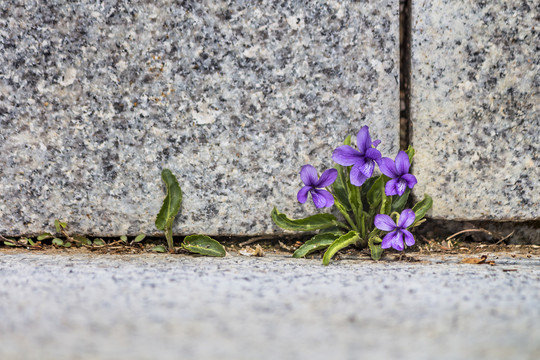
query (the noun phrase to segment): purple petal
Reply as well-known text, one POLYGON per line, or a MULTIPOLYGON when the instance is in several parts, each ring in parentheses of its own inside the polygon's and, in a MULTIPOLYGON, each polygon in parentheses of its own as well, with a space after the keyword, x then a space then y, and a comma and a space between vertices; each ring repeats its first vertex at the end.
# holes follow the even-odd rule
POLYGON ((365 176, 361 171, 361 167, 357 165, 354 165, 351 170, 350 175, 350 180, 352 185, 358 186, 362 186, 363 184, 369 177, 365 176))
POLYGON ((398 230, 397 232, 396 230, 396 234, 392 239, 392 247, 397 250, 399 251, 403 251, 404 249, 403 239, 402 232, 398 230))
POLYGON ((331 158, 337 163, 344 166, 349 166, 354 164, 363 156, 359 152, 348 145, 344 145, 335 149, 331 158))
POLYGON ((305 186, 298 192, 297 196, 297 200, 301 203, 304 204, 307 200, 307 198, 309 191, 313 188, 310 186, 305 186))
POLYGON ((390 216, 383 214, 379 214, 375 216, 374 221, 374 225, 379 229, 385 231, 391 231, 395 229, 396 228, 396 224, 395 223, 390 216))
POLYGON ((412 234, 407 230, 402 230, 403 235, 404 233, 405 242, 407 245, 408 246, 412 246, 415 244, 415 240, 412 234))
POLYGON ((394 231, 389 233, 384 237, 382 241, 381 248, 386 249, 392 247, 398 251, 402 251, 404 248, 402 235, 400 231, 394 231))
POLYGON ((317 171, 312 165, 308 164, 302 167, 300 173, 301 180, 303 181, 305 185, 309 186, 313 186, 314 185, 318 182, 318 178, 317 171))
POLYGON ((367 149, 371 148, 372 147, 372 143, 370 135, 368 126, 363 126, 360 130, 357 135, 357 146, 361 154, 364 155, 367 149))
POLYGON ((351 170, 351 174, 353 170, 358 171, 367 178, 371 177, 373 173, 373 171, 375 167, 375 161, 372 160, 367 158, 360 158, 356 163, 351 170), (353 169, 357 168, 356 170, 353 169))
POLYGON ((372 145, 373 147, 377 147, 381 142, 381 140, 376 140, 374 141, 373 141, 372 145))
POLYGON ((414 222, 415 218, 415 213, 410 209, 406 209, 401 212, 398 222, 398 227, 401 229, 405 229, 410 226, 414 222))
POLYGON ((397 172, 396 166, 393 160, 389 158, 385 157, 378 161, 379 168, 382 173, 387 176, 393 179, 399 176, 397 172))
POLYGON ((407 187, 407 182, 401 177, 395 180, 397 180, 395 187, 396 191, 399 196, 403 195, 407 187))
POLYGON ((325 190, 320 189, 316 189, 311 192, 312 196, 312 198, 317 209, 318 208, 329 207, 333 205, 334 203, 334 199, 332 194, 325 190))
POLYGON ((404 151, 399 151, 396 157, 395 164, 399 175, 403 175, 408 173, 409 172, 410 164, 408 156, 404 151))
POLYGON ((415 176, 411 174, 406 174, 400 177, 406 181, 407 185, 411 190, 417 182, 417 180, 415 176))
POLYGON ((396 186, 399 181, 399 179, 392 179, 388 181, 385 186, 385 194, 388 196, 396 195, 398 194, 397 190, 397 186, 396 186))
POLYGON ((323 173, 318 181, 314 186, 318 188, 323 188, 331 185, 336 179, 338 175, 338 171, 337 170, 332 168, 325 171, 323 173))
POLYGON ((373 160, 378 161, 382 156, 379 150, 372 148, 370 148, 366 150, 365 157, 373 160))

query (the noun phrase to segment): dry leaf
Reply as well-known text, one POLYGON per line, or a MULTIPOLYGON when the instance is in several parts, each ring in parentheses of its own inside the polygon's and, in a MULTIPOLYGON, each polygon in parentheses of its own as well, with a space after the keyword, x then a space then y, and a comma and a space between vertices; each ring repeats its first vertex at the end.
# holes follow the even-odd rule
POLYGON ((262 257, 264 256, 264 252, 261 246, 260 245, 256 245, 255 249, 254 249, 250 247, 246 247, 246 248, 239 251, 239 254, 246 256, 251 256, 262 257))
POLYGON ((487 261, 487 255, 483 255, 479 258, 464 258, 461 262, 461 263, 472 264, 484 264, 495 265, 495 262, 493 261, 487 261))

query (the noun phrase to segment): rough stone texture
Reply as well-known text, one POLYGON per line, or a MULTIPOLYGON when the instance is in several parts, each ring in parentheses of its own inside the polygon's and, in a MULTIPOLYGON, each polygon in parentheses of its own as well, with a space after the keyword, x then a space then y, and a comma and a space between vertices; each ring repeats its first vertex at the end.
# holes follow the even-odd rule
POLYGON ((0 255, 0 357, 4 360, 123 359, 314 359, 491 359, 540 359, 540 260, 536 258, 494 258, 498 266, 457 264, 458 259, 445 260, 431 259, 427 263, 379 262, 351 260, 337 261, 325 268, 316 260, 300 260, 282 257, 209 259, 180 256, 49 256, 28 254, 0 255))
POLYGON ((412 94, 411 99, 412 143, 417 151, 414 172, 419 181, 414 194, 428 193, 435 198, 431 217, 448 219, 483 220, 529 220, 540 219, 540 73, 539 40, 540 2, 527 0, 495 1, 418 0, 412 2, 412 94))
POLYGON ((68 221, 73 231, 106 235, 155 231, 153 222, 165 192, 159 176, 163 166, 176 173, 185 194, 183 209, 175 228, 175 233, 250 234, 278 232, 267 217, 274 204, 292 216, 301 216, 315 209, 312 205, 299 206, 294 199, 301 183, 297 171, 308 162, 321 169, 331 165, 331 152, 347 134, 354 134, 366 123, 381 141, 383 153, 393 154, 399 145, 398 42, 398 2, 390 0, 347 3, 332 1, 267 1, 245 1, 140 1, 126 2, 8 1, 0 5, 0 233, 13 235, 51 230, 55 217, 68 221))

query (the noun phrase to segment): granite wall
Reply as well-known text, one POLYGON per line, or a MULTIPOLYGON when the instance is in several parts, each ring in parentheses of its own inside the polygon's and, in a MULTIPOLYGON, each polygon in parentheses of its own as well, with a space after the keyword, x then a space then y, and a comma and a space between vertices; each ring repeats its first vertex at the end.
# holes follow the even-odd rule
POLYGON ((314 211, 312 204, 301 205, 296 202, 296 193, 302 184, 297 171, 307 162, 322 170, 331 165, 331 152, 347 134, 355 134, 362 125, 369 125, 375 137, 381 139, 383 154, 395 154, 399 145, 399 110, 398 1, 385 0, 352 2, 332 1, 89 1, 1 1, 0 6, 0 234, 18 235, 52 230, 55 217, 69 222, 72 231, 103 236, 155 232, 154 221, 165 192, 160 177, 161 168, 168 167, 177 175, 184 192, 184 204, 175 226, 175 233, 235 234, 240 235, 280 232, 268 218, 273 205, 295 217, 314 211))
POLYGON ((417 152, 414 173, 420 180, 414 192, 418 195, 428 193, 435 198, 431 217, 440 219, 483 220, 540 220, 540 2, 524 0, 471 1, 459 0, 413 0, 412 5, 411 51, 412 55, 411 107, 412 143, 417 152))

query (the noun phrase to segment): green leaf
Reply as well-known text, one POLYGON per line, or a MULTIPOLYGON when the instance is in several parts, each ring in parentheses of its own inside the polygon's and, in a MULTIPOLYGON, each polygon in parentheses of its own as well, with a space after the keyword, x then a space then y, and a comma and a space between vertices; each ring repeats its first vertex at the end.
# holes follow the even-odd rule
POLYGON ((122 235, 120 238, 121 241, 125 243, 127 243, 127 239, 128 240, 126 235, 122 235))
POLYGON ((27 239, 30 246, 34 246, 35 244, 35 242, 30 238, 27 239))
MULTIPOLYGON (((4 245, 7 246, 16 246, 18 245, 14 242, 6 241, 4 241, 4 245)), ((13 241, 15 240, 9 239, 7 239, 13 241)))
POLYGON ((382 240, 378 237, 373 237, 369 239, 368 244, 370 251, 372 259, 376 261, 380 259, 382 255, 383 250, 381 246, 382 245, 376 245, 382 243, 382 240))
POLYGON ((339 234, 343 233, 341 228, 337 226, 333 226, 328 228, 320 230, 318 234, 328 233, 332 233, 339 234))
POLYGON ((432 207, 433 201, 431 197, 425 193, 424 198, 424 199, 416 204, 412 209, 414 211, 415 215, 415 222, 413 223, 416 223, 422 219, 430 208, 432 207))
POLYGON ((226 255, 226 251, 224 247, 217 241, 208 236, 202 235, 191 235, 185 237, 181 247, 191 252, 209 256, 219 257, 223 257, 226 255))
POLYGON ((346 171, 343 167, 338 165, 336 169, 338 172, 338 176, 336 180, 332 185, 332 188, 337 201, 342 204, 346 211, 350 211, 351 207, 348 198, 346 183, 346 171))
POLYGON ((382 196, 384 193, 385 182, 383 177, 381 174, 375 181, 369 190, 367 194, 367 198, 370 209, 371 214, 382 201, 382 196))
POLYGON ((351 143, 351 135, 349 135, 345 138, 344 143, 344 145, 349 145, 350 147, 351 143))
POLYGON ((62 239, 58 238, 54 238, 52 241, 52 244, 58 246, 64 246, 64 241, 62 239))
POLYGON ((64 247, 66 248, 70 248, 72 246, 71 242, 65 242, 64 247))
POLYGON ((414 149, 410 144, 408 148, 405 152, 407 153, 407 154, 409 158, 409 161, 412 165, 412 161, 415 154, 415 150, 414 149))
POLYGON ((275 224, 283 229, 289 230, 304 231, 311 231, 328 228, 335 226, 337 220, 335 216, 331 214, 318 214, 302 219, 293 220, 288 218, 285 214, 281 213, 274 207, 271 213, 271 217, 275 224))
POLYGON ((99 238, 95 239, 94 238, 93 245, 99 246, 103 246, 105 245, 105 241, 103 239, 99 238))
POLYGON ((80 235, 76 235, 72 237, 74 238, 73 239, 82 244, 87 245, 92 245, 92 241, 86 237, 80 235))
POLYGON ((136 243, 137 243, 142 241, 146 236, 145 234, 140 234, 132 241, 136 243))
POLYGON ((405 207, 407 203, 407 201, 411 191, 410 188, 407 187, 403 195, 399 196, 395 195, 393 197, 394 200, 392 204, 391 211, 392 212, 396 212, 401 213, 405 207))
POLYGON ((327 266, 330 262, 331 258, 340 250, 346 247, 355 243, 359 240, 359 236, 357 232, 351 231, 346 234, 342 235, 333 242, 325 253, 323 257, 323 265, 327 266))
POLYGON ((379 213, 389 215, 391 212, 393 201, 392 203, 393 197, 391 196, 386 196, 385 192, 383 190, 382 195, 382 200, 381 207, 379 213))
POLYGON ((52 238, 55 237, 52 234, 48 233, 44 233, 40 235, 37 238, 38 241, 40 241, 52 238))
POLYGON ((300 258, 304 257, 313 252, 324 249, 328 247, 338 238, 343 234, 337 233, 325 233, 316 235, 312 238, 306 242, 294 252, 293 257, 296 258, 300 258))
POLYGON ((60 233, 62 228, 65 229, 67 227, 67 223, 65 222, 60 222, 60 221, 56 219, 55 222, 55 228, 57 233, 60 233))
POLYGON ((154 246, 151 250, 152 251, 162 253, 166 252, 166 248, 162 245, 156 245, 158 246, 154 246))
POLYGON ((172 227, 172 223, 180 208, 182 200, 182 191, 176 178, 169 169, 163 169, 161 176, 166 185, 167 193, 160 211, 157 216, 155 223, 157 229, 164 230, 169 227, 172 227))

